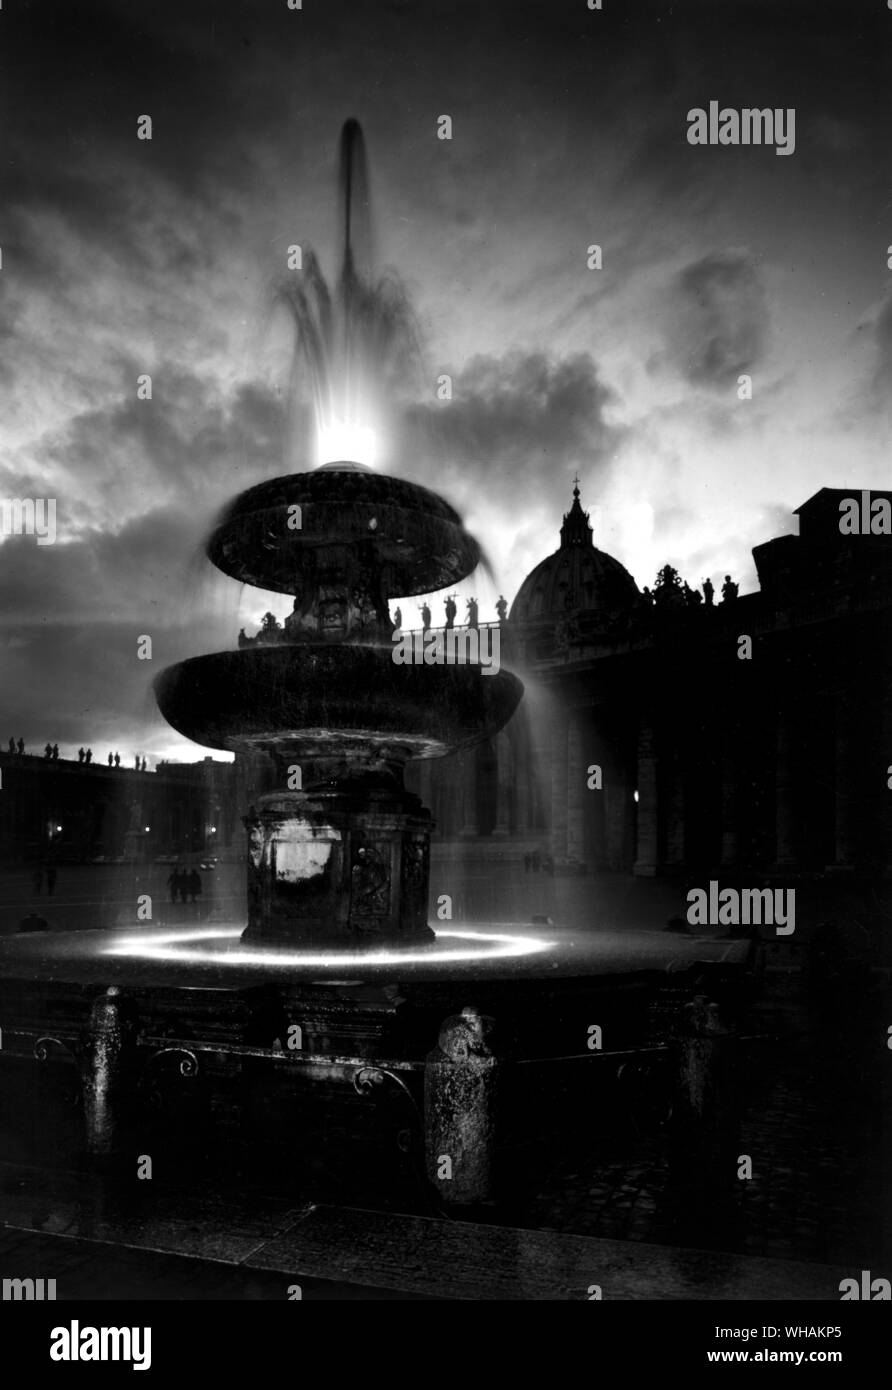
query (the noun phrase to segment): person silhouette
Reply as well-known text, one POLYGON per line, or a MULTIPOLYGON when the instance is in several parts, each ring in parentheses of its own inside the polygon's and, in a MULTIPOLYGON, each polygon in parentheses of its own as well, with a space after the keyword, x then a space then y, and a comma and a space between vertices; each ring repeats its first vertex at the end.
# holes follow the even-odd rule
POLYGON ((54 744, 52 750, 52 760, 59 760, 59 748, 58 744, 54 744))
POLYGON ((423 631, 429 630, 431 625, 431 611, 428 605, 425 603, 420 609, 422 620, 423 631))
POLYGON ((85 763, 90 764, 92 760, 92 748, 87 748, 85 756, 85 763))
POLYGON ((400 631, 402 627, 402 615, 400 607, 396 607, 393 617, 393 631, 400 631))
POLYGON ((707 578, 702 582, 702 588, 706 607, 713 606, 714 600, 714 588, 711 579, 707 578))
POLYGON ((114 757, 114 765, 117 769, 120 765, 120 756, 118 752, 115 752, 114 757))
POLYGON ((83 765, 85 758, 85 749, 81 746, 78 750, 78 762, 83 765))
POLYGON ((45 745, 44 758, 49 761, 52 757, 52 746, 48 743, 45 745))
POLYGON ((468 617, 467 622, 468 627, 474 629, 478 628, 478 616, 479 610, 476 598, 471 597, 467 602, 468 617))
POLYGON ((450 630, 454 627, 454 623, 457 612, 457 607, 452 594, 446 598, 445 605, 445 623, 446 629, 450 630))
POLYGON ((108 754, 108 766, 111 767, 113 766, 113 761, 114 761, 112 752, 110 751, 108 754))
POLYGON ((500 624, 504 624, 507 620, 508 604, 504 597, 500 596, 495 605, 500 624))
POLYGON ((47 920, 32 910, 28 915, 19 922, 18 927, 18 932, 38 932, 49 931, 50 927, 47 920))
POLYGON ((9 753, 14 755, 16 750, 14 738, 10 737, 8 744, 8 749, 9 753))
POLYGON ((726 575, 722 588, 722 598, 723 602, 729 602, 737 597, 738 593, 738 584, 731 580, 730 575, 726 575))

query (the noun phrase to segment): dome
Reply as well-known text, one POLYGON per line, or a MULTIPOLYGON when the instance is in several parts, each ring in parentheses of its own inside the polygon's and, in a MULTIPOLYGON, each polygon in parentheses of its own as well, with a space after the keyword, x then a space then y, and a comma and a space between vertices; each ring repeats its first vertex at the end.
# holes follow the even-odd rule
POLYGON ((633 578, 620 562, 594 546, 589 516, 581 509, 578 484, 574 489, 574 499, 570 510, 563 518, 560 548, 537 565, 522 583, 511 609, 509 621, 520 623, 554 622, 572 615, 587 616, 586 626, 606 630, 641 605, 642 597, 633 578))

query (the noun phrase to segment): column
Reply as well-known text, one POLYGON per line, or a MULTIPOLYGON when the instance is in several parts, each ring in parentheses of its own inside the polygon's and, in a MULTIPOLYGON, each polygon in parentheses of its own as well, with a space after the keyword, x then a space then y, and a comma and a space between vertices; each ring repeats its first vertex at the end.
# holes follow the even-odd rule
POLYGON ((515 719, 513 726, 512 746, 514 774, 516 818, 515 831, 519 837, 526 837, 529 833, 531 821, 531 755, 529 730, 525 719, 515 719))
POLYGON ((738 756, 740 732, 738 724, 734 723, 722 731, 722 744, 720 774, 721 778, 721 866, 730 868, 738 865, 740 851, 739 816, 739 783, 738 756))
POLYGON ((567 800, 568 776, 567 724, 559 719, 552 728, 550 763, 551 769, 551 805, 550 852, 555 861, 564 860, 567 855, 568 809, 567 800))
POLYGON ((637 762, 637 788, 639 796, 637 811, 637 852, 633 872, 640 876, 652 876, 656 874, 658 862, 658 814, 657 775, 654 731, 648 715, 642 715, 638 731, 637 762))
POLYGON ((424 1072, 424 1136, 425 1162, 428 1178, 444 1204, 469 1207, 494 1201, 497 1192, 499 1063, 492 1047, 493 1019, 466 1005, 461 1014, 446 1019, 440 1029, 438 1044, 427 1056, 424 1072))
POLYGON ((497 762, 497 789, 496 822, 492 832, 493 838, 507 838, 511 830, 511 810, 512 788, 517 782, 515 770, 512 745, 508 735, 504 729, 495 738, 495 747, 497 762))
POLYGON ((791 716, 785 708, 778 711, 776 731, 775 802, 775 867, 781 871, 798 868, 795 828, 795 799, 793 753, 793 734, 791 716))
POLYGON ((566 855, 582 862, 586 859, 584 798, 588 795, 601 795, 587 790, 587 763, 585 757, 584 733, 583 728, 584 712, 572 709, 569 713, 567 736, 567 834, 566 855))
POLYGON ((626 841, 628 818, 628 804, 631 794, 626 779, 626 770, 617 763, 611 763, 602 794, 604 798, 606 839, 606 851, 607 867, 612 871, 620 871, 627 862, 626 841))
POLYGON ((461 755, 461 818, 460 834, 461 838, 476 838, 479 833, 477 811, 477 748, 471 748, 461 755))
POLYGON ((134 1043, 135 1030, 131 1019, 129 1002, 116 986, 110 986, 92 1003, 89 1038, 82 1062, 82 1097, 87 1149, 91 1155, 104 1156, 114 1153, 120 1138, 121 1113, 131 1095, 135 1080, 133 1073, 134 1043))
POLYGON ((834 762, 834 820, 835 852, 833 862, 827 865, 827 869, 835 871, 853 871, 858 855, 859 829, 858 824, 859 798, 859 760, 857 750, 857 715, 849 691, 840 691, 835 701, 834 762))
POLYGON ((667 750, 663 763, 665 771, 665 834, 664 861, 667 868, 677 868, 685 863, 685 828, 684 747, 675 741, 667 750))

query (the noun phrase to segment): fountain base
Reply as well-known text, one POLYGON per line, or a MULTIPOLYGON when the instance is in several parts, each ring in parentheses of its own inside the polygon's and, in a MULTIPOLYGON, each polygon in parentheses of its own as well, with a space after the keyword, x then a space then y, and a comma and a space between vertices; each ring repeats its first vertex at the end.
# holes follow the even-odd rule
POLYGON ((427 923, 427 915, 431 816, 418 799, 400 787, 368 786, 358 781, 301 792, 278 791, 262 797, 244 818, 248 833, 248 925, 241 939, 253 943, 322 944, 337 949, 432 943, 436 936, 427 923))

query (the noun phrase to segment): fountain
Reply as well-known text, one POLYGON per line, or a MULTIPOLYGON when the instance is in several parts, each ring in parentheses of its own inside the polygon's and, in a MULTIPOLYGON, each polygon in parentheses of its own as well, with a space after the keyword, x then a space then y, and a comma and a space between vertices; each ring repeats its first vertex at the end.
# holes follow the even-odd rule
MULTIPOLYGON (((192 659, 166 670, 155 684, 159 706, 173 728, 207 746, 238 752, 258 748, 273 756, 282 787, 260 799, 248 814, 248 924, 243 940, 355 949, 358 945, 393 946, 434 940, 427 918, 430 814, 402 783, 407 759, 437 757, 489 737, 504 725, 521 699, 521 683, 505 671, 483 680, 480 665, 395 665, 388 600, 435 592, 465 578, 478 564, 480 549, 444 500, 417 484, 376 473, 356 462, 334 460, 317 469, 265 481, 237 497, 216 526, 206 549, 217 568, 243 583, 295 596, 280 641, 244 643, 240 650, 192 659)), ((331 296, 311 252, 308 285, 288 290, 300 355, 311 371, 319 440, 368 438, 372 429, 362 423, 383 387, 382 364, 402 360, 412 337, 406 300, 390 279, 373 284, 360 272, 354 239, 357 210, 366 205, 364 149, 358 124, 348 121, 341 140, 342 268, 336 295, 331 296)))
MULTIPOLYGON (((246 808, 248 919, 169 931, 144 917, 141 896, 124 931, 56 932, 0 942, 0 1063, 14 1071, 16 1116, 34 1101, 43 1130, 68 1129, 96 1160, 176 1153, 184 1132, 193 1135, 200 1193, 207 1183, 208 1135, 227 1123, 266 1190, 274 1147, 280 1145, 290 1195, 295 1152, 307 1153, 306 1133, 326 1136, 330 1113, 349 1114, 348 1144, 329 1146, 350 1185, 358 1178, 352 1155, 364 1131, 356 1106, 389 1094, 401 1108, 398 1148, 416 1159, 426 1199, 471 1208, 493 1198, 504 1114, 533 1118, 530 1077, 543 1066, 549 1082, 566 1063, 603 1059, 602 1076, 635 1073, 628 1049, 640 1044, 659 1064, 667 1049, 654 1043, 654 1007, 670 973, 673 992, 736 990, 746 946, 603 929, 564 934, 546 918, 548 939, 516 924, 428 926, 431 816, 402 780, 408 760, 443 757, 491 736, 508 722, 523 693, 515 675, 470 661, 398 663, 389 602, 450 587, 473 571, 482 553, 451 506, 429 489, 367 466, 391 390, 411 365, 414 337, 407 300, 395 280, 370 280, 361 220, 366 200, 362 133, 348 121, 341 142, 343 253, 339 281, 331 292, 310 252, 300 277, 279 293, 293 314, 300 360, 309 371, 316 411, 318 466, 265 481, 234 498, 206 543, 209 560, 235 581, 293 597, 292 613, 231 650, 187 659, 163 671, 154 685, 159 708, 174 729, 207 747, 271 756, 280 784, 246 808), (53 1100, 50 1120, 31 1078, 36 1063, 43 1075, 64 1077, 78 1114, 53 1100), (604 1054, 592 1052, 592 1026, 610 1040, 604 1054), (304 1115, 322 1112, 315 1129, 304 1115)), ((696 1015, 697 1082, 721 1044, 714 1017, 696 1015)), ((686 1060, 678 1084, 691 1089, 686 1060)), ((126 1221, 114 1239, 133 1239, 126 1221)))
POLYGON ((260 798, 247 817, 249 920, 244 940, 354 948, 360 943, 390 946, 434 939, 427 922, 430 815, 403 786, 403 766, 411 758, 439 756, 489 736, 507 721, 521 697, 521 682, 503 670, 484 679, 480 665, 396 665, 388 598, 432 592, 462 579, 475 566, 480 552, 449 506, 423 487, 341 462, 261 484, 238 497, 212 533, 207 552, 221 570, 244 582, 297 595, 281 640, 188 660, 165 671, 155 684, 160 708, 174 728, 205 745, 237 751, 259 747, 273 756, 283 787, 260 798), (288 529, 292 516, 301 517, 300 529, 288 529))

